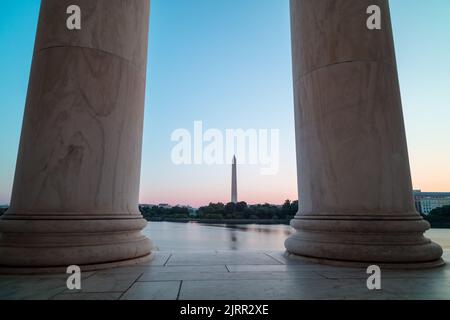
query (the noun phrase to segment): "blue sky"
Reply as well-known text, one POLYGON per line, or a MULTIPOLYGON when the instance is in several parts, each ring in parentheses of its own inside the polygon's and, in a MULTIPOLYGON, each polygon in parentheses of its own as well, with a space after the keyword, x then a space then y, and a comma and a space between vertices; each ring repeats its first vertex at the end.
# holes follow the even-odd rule
MULTIPOLYGON (((289 1, 282 0, 152 0, 146 109, 141 186, 141 202, 197 205, 214 201, 225 201, 229 199, 230 168, 226 166, 174 166, 169 156, 174 143, 170 139, 171 132, 179 127, 192 130, 194 121, 201 120, 206 128, 280 129, 281 170, 274 176, 261 176, 256 166, 241 166, 239 172, 240 199, 250 202, 281 202, 287 198, 296 199, 296 183, 291 62, 290 54, 289 1)), ((414 187, 430 191, 450 191, 450 89, 450 0, 391 0, 391 10, 414 187)), ((9 202, 19 139, 40 0, 11 1, 1 0, 0 5, 0 113, 2 131, 0 138, 0 204, 9 202)))

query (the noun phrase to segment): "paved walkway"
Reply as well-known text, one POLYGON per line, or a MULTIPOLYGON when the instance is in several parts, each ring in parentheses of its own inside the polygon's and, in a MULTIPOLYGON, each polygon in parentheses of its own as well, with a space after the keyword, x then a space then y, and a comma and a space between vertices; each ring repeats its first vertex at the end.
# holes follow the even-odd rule
POLYGON ((162 299, 166 300, 181 299, 205 300, 210 299, 238 300, 291 299, 450 299, 450 251, 446 250, 444 257, 449 263, 445 267, 421 271, 382 271, 382 291, 369 291, 366 286, 367 275, 364 269, 326 266, 285 258, 282 251, 268 252, 217 251, 192 253, 157 253, 153 261, 143 265, 82 273, 82 291, 69 291, 66 286, 67 274, 34 276, 0 276, 0 299, 133 299, 162 299))

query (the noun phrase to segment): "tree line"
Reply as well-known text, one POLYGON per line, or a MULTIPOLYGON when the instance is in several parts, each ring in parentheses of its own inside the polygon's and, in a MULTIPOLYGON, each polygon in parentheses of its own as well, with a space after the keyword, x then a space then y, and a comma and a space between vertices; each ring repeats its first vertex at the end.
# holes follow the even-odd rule
POLYGON ((444 206, 442 207, 436 208, 431 211, 428 215, 422 215, 422 217, 430 223, 432 227, 439 228, 450 228, 450 206, 444 206))
POLYGON ((266 203, 265 204, 249 205, 245 202, 231 203, 210 203, 209 205, 201 207, 194 212, 188 208, 178 206, 170 208, 165 208, 157 206, 148 206, 140 205, 141 214, 148 220, 181 219, 192 219, 201 220, 201 219, 216 220, 289 220, 294 217, 298 210, 298 201, 294 201, 286 200, 283 205, 274 205, 266 203))
MULTIPOLYGON (((170 208, 166 208, 155 206, 141 205, 139 208, 143 216, 148 220, 181 219, 203 219, 222 220, 231 219, 235 220, 244 219, 256 220, 260 219, 269 220, 289 220, 293 218, 298 210, 298 201, 294 201, 286 200, 284 204, 279 206, 268 204, 249 205, 245 202, 222 204, 224 203, 210 203, 209 205, 201 207, 194 213, 192 209, 178 206, 170 208)), ((434 209, 427 215, 422 215, 423 218, 429 222, 434 227, 445 227, 450 228, 450 206, 446 206, 434 209)), ((3 207, 0 210, 0 217, 9 208, 3 207)))

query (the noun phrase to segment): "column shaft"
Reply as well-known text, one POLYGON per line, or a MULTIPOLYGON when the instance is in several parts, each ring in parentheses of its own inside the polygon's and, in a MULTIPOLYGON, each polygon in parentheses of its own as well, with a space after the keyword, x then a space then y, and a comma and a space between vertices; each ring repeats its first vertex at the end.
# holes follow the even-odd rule
POLYGON ((295 254, 331 261, 366 262, 384 263, 388 265, 402 265, 427 266, 441 263, 442 248, 422 236, 429 226, 416 211, 414 205, 406 139, 405 134, 388 2, 384 0, 291 0, 291 14, 295 111, 299 199, 299 213, 290 224, 298 231, 285 242, 288 251, 295 254), (382 30, 370 30, 366 27, 367 7, 375 4, 381 8, 382 30))
POLYGON ((48 270, 73 264, 91 267, 124 264, 149 259, 152 243, 139 232, 146 224, 138 209, 139 186, 145 88, 149 14, 149 0, 130 1, 122 0, 43 0, 41 7, 13 189, 11 206, 0 222, 0 265, 3 269, 20 268, 24 270, 48 270), (71 5, 78 5, 81 10, 81 30, 70 30, 66 27, 67 9, 71 5))

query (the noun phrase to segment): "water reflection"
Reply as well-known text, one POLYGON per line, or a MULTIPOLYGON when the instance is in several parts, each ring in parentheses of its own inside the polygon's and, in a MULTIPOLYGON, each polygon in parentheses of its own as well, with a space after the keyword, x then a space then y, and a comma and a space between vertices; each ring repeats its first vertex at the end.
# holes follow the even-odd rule
POLYGON ((195 251, 236 250, 284 250, 284 241, 292 232, 292 227, 285 225, 230 225, 224 224, 218 225, 193 223, 151 222, 144 231, 144 234, 151 238, 157 248, 162 251, 195 251))
POLYGON ((269 227, 274 225, 240 225, 222 224, 218 225, 208 224, 202 224, 202 225, 222 228, 233 229, 244 231, 247 231, 263 233, 278 233, 283 232, 285 236, 289 236, 292 232, 291 228, 279 228, 279 227, 283 225, 276 225, 274 226, 278 228, 272 228, 269 227))
POLYGON ((238 238, 235 231, 231 230, 229 233, 230 237, 230 250, 238 250, 239 246, 238 245, 238 238))

